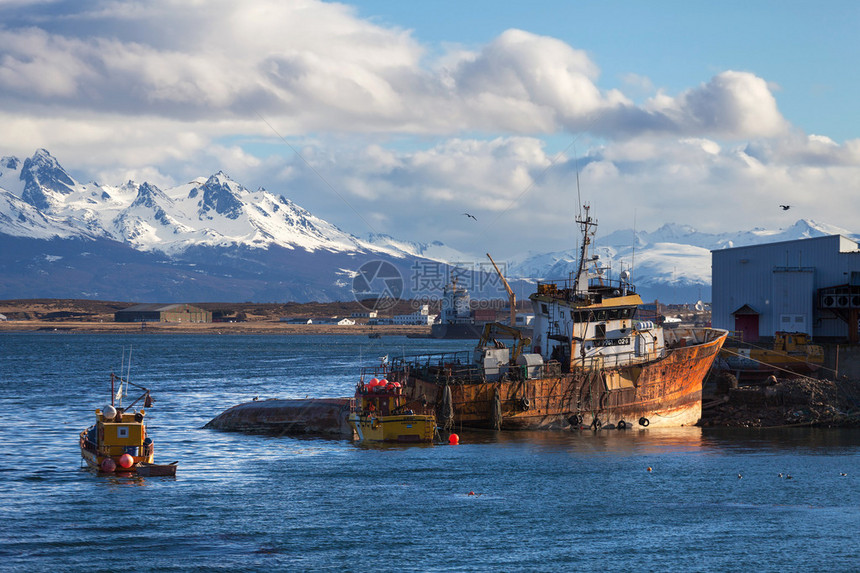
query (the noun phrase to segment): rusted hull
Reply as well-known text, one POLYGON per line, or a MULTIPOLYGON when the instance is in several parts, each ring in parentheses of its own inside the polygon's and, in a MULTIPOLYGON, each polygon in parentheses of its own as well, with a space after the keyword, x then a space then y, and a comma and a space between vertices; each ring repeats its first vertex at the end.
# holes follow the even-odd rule
MULTIPOLYGON (((554 429, 580 425, 596 427, 610 424, 631 426, 646 425, 654 427, 675 427, 696 424, 701 416, 702 383, 725 339, 725 332, 704 343, 672 349, 665 358, 643 364, 583 372, 579 371, 534 379, 466 382, 449 380, 454 426, 519 430, 532 429, 554 429)), ((423 397, 438 409, 443 405, 445 384, 409 374, 406 383, 406 391, 416 398, 423 397)), ((446 415, 440 411, 439 422, 444 425, 446 415)))
POLYGON ((253 401, 237 405, 223 412, 204 426, 208 428, 222 430, 281 435, 302 434, 324 434, 336 436, 351 437, 354 433, 347 421, 350 398, 324 398, 322 399, 310 399, 253 401))

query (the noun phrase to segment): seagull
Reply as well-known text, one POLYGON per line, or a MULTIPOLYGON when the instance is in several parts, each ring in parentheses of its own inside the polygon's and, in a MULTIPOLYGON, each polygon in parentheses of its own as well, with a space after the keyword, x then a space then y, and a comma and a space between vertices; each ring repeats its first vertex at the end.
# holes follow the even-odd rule
POLYGON ((784 211, 790 209, 791 206, 789 205, 779 205, 784 211))
POLYGON ((742 476, 740 473, 737 475, 738 479, 741 479, 742 477, 742 476))
POLYGON ((842 472, 841 471, 840 476, 844 477, 847 476, 847 473, 842 472))
POLYGON ((477 221, 476 217, 474 215, 464 212, 463 215, 464 215, 476 221, 477 221))

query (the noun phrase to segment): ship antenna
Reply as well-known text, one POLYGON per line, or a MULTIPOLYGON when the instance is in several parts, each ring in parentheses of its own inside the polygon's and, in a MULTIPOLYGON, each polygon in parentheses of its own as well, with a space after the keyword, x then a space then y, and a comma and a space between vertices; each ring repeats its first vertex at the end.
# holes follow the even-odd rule
POLYGON ((577 197, 577 216, 581 218, 582 214, 581 206, 582 207, 580 184, 580 180, 578 164, 578 153, 575 144, 575 139, 572 144, 574 152, 575 166, 576 181, 577 197))
POLYGON ((635 262, 635 246, 637 241, 636 228, 636 210, 634 207, 633 229, 632 252, 631 257, 630 272, 630 276, 627 282, 633 282, 633 277, 632 273, 634 268, 635 262))

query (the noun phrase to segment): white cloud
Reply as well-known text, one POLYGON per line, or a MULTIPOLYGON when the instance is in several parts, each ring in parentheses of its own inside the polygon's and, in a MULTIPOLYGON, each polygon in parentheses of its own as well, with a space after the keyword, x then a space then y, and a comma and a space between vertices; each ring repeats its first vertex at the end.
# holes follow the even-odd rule
POLYGON ((824 135, 801 135, 782 117, 772 92, 778 88, 752 73, 729 70, 675 95, 659 89, 659 79, 629 74, 619 90, 602 88, 599 66, 588 54, 557 39, 510 29, 481 47, 423 46, 407 31, 360 19, 349 5, 307 0, 186 1, 155 0, 143 4, 121 1, 86 3, 33 4, 39 11, 0 3, 0 154, 28 155, 45 146, 68 168, 110 185, 132 178, 167 186, 222 169, 242 184, 281 192, 315 213, 353 232, 366 233, 365 219, 383 232, 407 239, 441 240, 468 251, 492 248, 509 253, 530 249, 554 249, 557 241, 573 240, 571 223, 577 200, 575 153, 560 153, 545 142, 586 131, 602 138, 595 144, 577 143, 583 200, 591 201, 605 231, 631 226, 635 210, 640 227, 651 228, 673 220, 706 229, 780 225, 785 215, 770 207, 790 201, 792 217, 806 216, 851 229, 850 214, 860 209, 860 139, 839 144, 824 135), (652 96, 641 105, 621 89, 652 96), (465 225, 464 209, 479 216, 479 224, 465 225), (276 129, 301 155, 302 160, 272 132, 276 129))

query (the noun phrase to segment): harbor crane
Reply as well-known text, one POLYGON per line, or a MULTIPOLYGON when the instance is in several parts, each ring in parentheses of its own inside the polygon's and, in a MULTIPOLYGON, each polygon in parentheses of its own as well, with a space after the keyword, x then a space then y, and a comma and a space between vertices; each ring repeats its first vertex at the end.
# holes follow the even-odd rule
POLYGON ((489 253, 487 253, 487 257, 488 257, 501 280, 509 298, 510 310, 510 326, 515 329, 516 325, 516 296, 498 267, 489 253))

